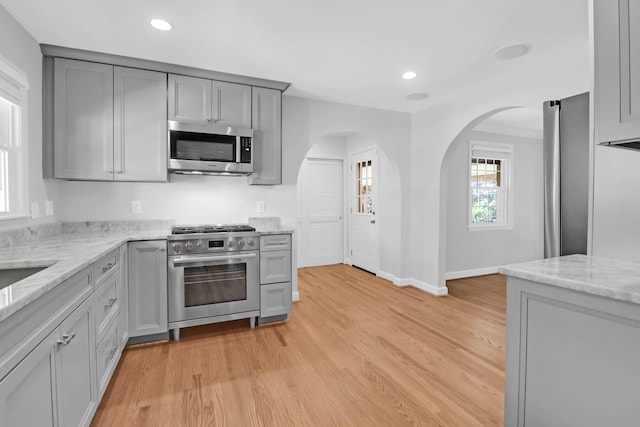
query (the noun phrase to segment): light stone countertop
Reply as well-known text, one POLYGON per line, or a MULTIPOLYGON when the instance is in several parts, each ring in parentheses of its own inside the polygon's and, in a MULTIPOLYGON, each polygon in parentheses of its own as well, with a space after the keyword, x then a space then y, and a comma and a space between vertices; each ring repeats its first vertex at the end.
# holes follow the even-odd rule
POLYGON ((541 283, 619 300, 640 304, 640 263, 615 259, 582 255, 570 255, 560 257, 508 265, 500 267, 499 272, 506 275, 541 283))
POLYGON ((124 243, 131 241, 166 239, 171 231, 166 229, 107 232, 64 233, 17 245, 0 249, 0 269, 48 266, 48 268, 0 290, 0 321, 4 320, 42 295, 124 243))

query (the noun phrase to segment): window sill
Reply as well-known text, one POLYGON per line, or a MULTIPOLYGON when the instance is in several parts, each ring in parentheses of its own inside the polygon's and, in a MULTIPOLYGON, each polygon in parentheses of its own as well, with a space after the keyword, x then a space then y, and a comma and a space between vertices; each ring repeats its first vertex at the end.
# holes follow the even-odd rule
POLYGON ((26 219, 30 219, 32 215, 26 214, 7 214, 5 215, 0 215, 0 223, 6 221, 10 221, 26 219))
POLYGON ((485 224, 481 225, 468 225, 468 230, 471 231, 482 231, 505 230, 509 230, 513 229, 513 225, 509 224, 485 224))

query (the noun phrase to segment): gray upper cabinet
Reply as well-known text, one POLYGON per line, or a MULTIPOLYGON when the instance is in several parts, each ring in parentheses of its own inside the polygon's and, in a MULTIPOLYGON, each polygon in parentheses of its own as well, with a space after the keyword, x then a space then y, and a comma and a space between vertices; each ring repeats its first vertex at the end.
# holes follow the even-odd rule
POLYGON ((640 2, 629 0, 594 0, 594 27, 595 43, 594 96, 596 143, 631 140, 640 140, 640 51, 634 43, 640 40, 640 2))
POLYGON ((167 111, 166 107, 167 91, 167 77, 165 73, 121 67, 114 67, 114 74, 114 181, 167 181, 167 111))
POLYGON ((167 157, 166 73, 156 72, 82 61, 54 58, 53 110, 44 113, 53 116, 53 174, 55 178, 78 180, 121 181, 167 181, 166 165, 167 157))
POLYGON ((169 113, 169 120, 203 124, 213 124, 251 128, 251 87, 246 85, 216 81, 207 79, 177 75, 169 75, 168 109, 169 113))
POLYGON ((249 184, 276 185, 282 183, 282 169, 281 165, 282 159, 282 94, 280 90, 254 87, 252 91, 252 127, 254 131, 253 149, 254 161, 254 172, 249 177, 249 184))
POLYGON ((96 180, 112 180, 113 174, 113 66, 88 62, 56 58, 54 68, 54 173, 56 178, 96 180))

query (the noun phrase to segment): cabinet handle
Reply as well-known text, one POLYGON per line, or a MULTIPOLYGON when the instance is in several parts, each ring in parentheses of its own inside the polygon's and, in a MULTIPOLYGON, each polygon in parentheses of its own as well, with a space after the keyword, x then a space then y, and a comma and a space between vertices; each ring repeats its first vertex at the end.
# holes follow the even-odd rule
POLYGON ((103 266, 102 270, 103 272, 104 273, 108 271, 115 266, 115 263, 108 263, 107 265, 103 266))
POLYGON ((69 344, 73 339, 76 335, 76 333, 72 333, 70 334, 63 334, 61 339, 58 339, 57 342, 58 345, 65 346, 69 344))
POLYGON ((115 303, 117 300, 117 298, 110 298, 107 304, 104 305, 104 309, 107 310, 111 308, 115 303))

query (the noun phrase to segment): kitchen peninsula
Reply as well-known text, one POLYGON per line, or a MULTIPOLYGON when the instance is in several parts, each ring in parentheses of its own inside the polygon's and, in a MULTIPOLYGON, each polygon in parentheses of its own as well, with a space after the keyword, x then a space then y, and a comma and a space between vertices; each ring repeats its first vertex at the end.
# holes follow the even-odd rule
POLYGON ((640 355, 640 263, 582 255, 560 257, 505 266, 499 272, 508 276, 507 287, 506 381, 505 394, 505 426, 540 425, 587 426, 616 425, 635 425, 640 417, 640 399, 638 359, 640 355))

